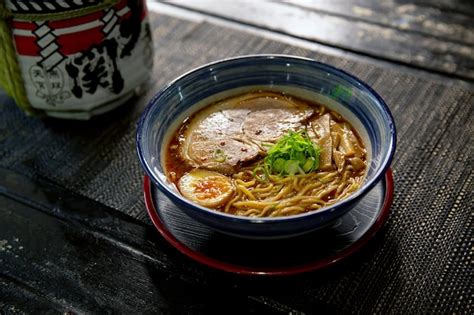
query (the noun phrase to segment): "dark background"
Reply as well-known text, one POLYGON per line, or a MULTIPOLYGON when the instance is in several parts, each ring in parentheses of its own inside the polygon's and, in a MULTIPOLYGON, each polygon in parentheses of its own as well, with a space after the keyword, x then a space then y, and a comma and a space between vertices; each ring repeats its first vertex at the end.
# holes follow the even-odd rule
POLYGON ((75 122, 27 117, 2 94, 0 105, 0 308, 3 313, 136 313, 208 313, 213 312, 240 313, 472 313, 472 228, 473 174, 472 169, 473 53, 473 3, 460 1, 364 2, 321 1, 313 3, 239 3, 240 12, 231 6, 191 2, 148 4, 159 13, 150 12, 155 48, 154 80, 150 89, 118 110, 88 122, 75 122), (265 279, 237 276, 209 269, 180 254, 158 235, 147 218, 142 195, 142 172, 135 151, 136 121, 147 102, 158 89, 178 75, 201 64, 226 57, 253 53, 280 53, 311 57, 347 70, 370 84, 387 102, 394 115, 398 130, 398 149, 392 165, 395 183, 394 201, 389 219, 381 232, 361 251, 349 259, 326 270, 288 278, 265 279))

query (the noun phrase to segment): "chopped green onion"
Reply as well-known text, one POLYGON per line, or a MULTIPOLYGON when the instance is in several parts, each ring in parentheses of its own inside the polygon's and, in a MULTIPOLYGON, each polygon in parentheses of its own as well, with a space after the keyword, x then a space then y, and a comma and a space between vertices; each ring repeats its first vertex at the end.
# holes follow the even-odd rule
POLYGON ((221 149, 216 149, 214 152, 214 160, 217 162, 222 163, 226 161, 226 156, 223 150, 221 149))
POLYGON ((285 165, 284 170, 286 174, 293 175, 297 173, 299 169, 299 162, 295 160, 289 160, 285 162, 285 165))
POLYGON ((315 161, 313 158, 309 158, 311 159, 306 160, 305 164, 302 167, 302 168, 304 172, 309 172, 312 168, 313 170, 313 168, 315 161))
POLYGON ((264 160, 263 169, 266 173, 274 173, 282 175, 293 175, 297 173, 309 173, 318 169, 319 165, 319 158, 321 149, 314 143, 310 139, 305 131, 295 132, 291 131, 281 138, 277 143, 270 147, 264 160))
POLYGON ((273 168, 277 173, 281 173, 283 171, 285 164, 285 160, 281 158, 277 158, 273 163, 273 168))

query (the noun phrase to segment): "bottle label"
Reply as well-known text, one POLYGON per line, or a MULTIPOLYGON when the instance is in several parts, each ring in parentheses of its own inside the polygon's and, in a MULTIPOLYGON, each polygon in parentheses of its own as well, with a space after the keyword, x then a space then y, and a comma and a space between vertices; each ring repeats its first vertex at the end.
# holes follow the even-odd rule
MULTIPOLYGON (((100 107, 109 107, 114 103, 119 103, 137 87, 148 80, 153 58, 151 34, 146 12, 146 7, 143 0, 122 0, 112 7, 77 17, 52 21, 29 21, 13 18, 11 22, 17 56, 29 101, 33 107, 47 111, 90 111, 100 107)), ((43 1, 42 6, 46 6, 45 2, 57 4, 64 1, 43 1)), ((20 2, 10 1, 10 9, 13 2, 19 7, 20 2)), ((54 6, 47 6, 51 11, 54 6)))

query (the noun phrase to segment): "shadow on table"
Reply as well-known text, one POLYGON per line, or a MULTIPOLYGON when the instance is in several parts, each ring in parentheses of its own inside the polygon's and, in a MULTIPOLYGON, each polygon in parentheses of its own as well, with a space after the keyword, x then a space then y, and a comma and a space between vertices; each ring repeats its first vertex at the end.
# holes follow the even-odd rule
POLYGON ((130 122, 130 118, 134 117, 135 106, 139 98, 140 97, 134 96, 125 103, 109 112, 95 116, 88 120, 74 120, 62 119, 51 117, 44 117, 41 119, 47 127, 55 131, 62 131, 71 132, 78 131, 82 133, 87 130, 91 130, 91 131, 103 129, 112 124, 123 121, 130 122))
POLYGON ((49 118, 28 117, 12 103, 1 105, 0 129, 2 133, 2 139, 6 139, 0 152, 0 165, 8 165, 9 168, 25 175, 48 178, 68 188, 83 190, 96 176, 110 165, 113 161, 131 159, 131 155, 135 155, 134 144, 136 120, 141 110, 140 104, 145 101, 139 97, 135 97, 122 106, 108 113, 94 117, 90 120, 86 121, 49 118))
MULTIPOLYGON (((378 278, 370 279, 361 279, 360 274, 369 274, 366 269, 371 268, 380 270, 384 264, 392 271, 398 270, 400 261, 396 259, 397 255, 397 244, 391 240, 386 238, 386 226, 363 248, 352 256, 331 266, 320 270, 293 276, 272 277, 260 276, 242 276, 214 270, 193 261, 176 250, 167 245, 170 255, 173 256, 183 273, 180 277, 189 278, 198 283, 197 289, 189 289, 189 293, 181 287, 172 288, 164 286, 160 276, 154 274, 153 268, 149 269, 150 278, 165 299, 169 299, 170 304, 191 304, 201 305, 207 312, 211 304, 213 309, 223 307, 227 309, 241 299, 240 303, 247 303, 247 307, 258 307, 265 305, 273 310, 278 309, 285 313, 294 309, 302 311, 311 311, 315 309, 322 311, 334 311, 341 310, 342 306, 335 308, 326 302, 329 297, 348 297, 341 303, 348 304, 355 290, 366 290, 371 296, 372 300, 382 292, 381 288, 387 284, 390 277, 396 273, 377 274, 378 278), (390 260, 376 255, 383 251, 386 255, 390 255, 390 260), (372 281, 367 283, 361 283, 361 281, 372 281)), ((156 232, 151 228, 148 237, 156 238, 156 232)))

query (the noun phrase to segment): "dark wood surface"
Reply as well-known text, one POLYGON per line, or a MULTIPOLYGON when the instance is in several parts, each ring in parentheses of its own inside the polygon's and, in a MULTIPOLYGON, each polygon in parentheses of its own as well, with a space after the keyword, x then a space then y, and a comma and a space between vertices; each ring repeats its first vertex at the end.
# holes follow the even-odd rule
POLYGON ((50 311, 81 313, 100 313, 117 310, 124 313, 177 312, 196 312, 203 313, 228 307, 238 313, 250 311, 260 313, 271 308, 249 296, 243 288, 217 287, 217 279, 226 275, 214 275, 194 262, 184 258, 178 265, 175 256, 180 255, 167 245, 154 228, 107 207, 73 193, 45 180, 34 181, 5 169, 0 169, 0 218, 0 243, 0 294, 3 311, 20 310, 35 313, 50 311), (227 293, 218 293, 223 289, 227 293))
MULTIPOLYGON (((411 280, 400 277, 396 270, 390 269, 382 280, 369 273, 353 288, 333 286, 334 278, 342 285, 350 283, 372 265, 373 253, 383 246, 392 255, 380 258, 383 264, 398 258, 399 245, 381 235, 356 255, 328 270, 285 279, 258 279, 227 274, 207 268, 183 256, 163 240, 149 223, 134 218, 41 176, 41 170, 26 176, 6 168, 0 168, 0 314, 75 313, 79 314, 128 313, 223 313, 241 314, 290 313, 351 313, 351 308, 343 303, 361 290, 377 296, 377 290, 389 286, 391 292, 407 299, 411 280), (348 296, 338 296, 333 291, 344 289, 348 296)), ((236 5, 222 1, 206 5, 202 2, 183 2, 158 5, 173 8, 176 15, 191 13, 213 23, 215 19, 229 22, 243 30, 260 30, 293 38, 343 52, 349 51, 351 58, 417 74, 422 82, 432 79, 471 88, 474 81, 473 24, 474 11, 472 1, 361 1, 292 1, 285 3, 247 2, 236 5)), ((472 169, 470 175, 465 183, 455 182, 461 194, 449 199, 442 192, 460 176, 454 165, 451 179, 435 186, 435 178, 429 181, 434 192, 440 192, 436 202, 450 209, 441 219, 427 217, 420 224, 459 225, 466 224, 472 226, 472 220, 461 220, 454 211, 460 207, 458 199, 471 192, 472 169)), ((444 283, 455 286, 460 280, 461 293, 451 288, 433 288, 440 297, 445 291, 451 294, 445 300, 431 301, 433 309, 456 312, 472 310, 469 287, 471 277, 455 274, 445 275, 444 283)), ((447 154, 443 147, 455 148, 459 153, 456 164, 465 165, 467 148, 473 143, 453 143, 425 143, 415 147, 407 146, 410 150, 423 153, 426 160, 439 153, 440 161, 447 154)), ((376 312, 402 302, 381 297, 372 305, 366 297, 360 301, 360 308, 376 312)), ((437 244, 465 241, 465 231, 454 234, 433 234, 427 238, 437 244)), ((398 189, 412 181, 417 185, 424 170, 409 176, 396 178, 398 189)), ((435 254, 418 252, 421 245, 412 244, 412 253, 404 259, 418 261, 435 254)), ((411 201, 423 209, 423 202, 408 194, 398 206, 402 212, 411 201)), ((399 164, 409 164, 407 151, 398 153, 399 164)), ((11 145, 15 138, 6 139, 0 132, 0 143, 11 145)), ((83 169, 88 163, 109 163, 108 159, 84 161, 83 169)), ((456 105, 448 104, 446 113, 456 114, 456 105)), ((410 106, 414 121, 422 114, 410 106)), ((40 163, 58 163, 52 155, 40 163)), ((1 91, 0 102, 11 102, 1 91)), ((428 134, 430 128, 420 125, 421 132, 428 134)), ((413 263, 407 267, 421 268, 429 263, 417 265, 413 263)), ((90 136, 105 129, 88 130, 90 136)), ((415 239, 424 246, 427 241, 421 237, 415 239)), ((114 128, 109 126, 104 130, 114 135, 114 128)), ((176 41, 187 40, 180 34, 176 41)), ((395 218, 391 223, 404 225, 395 218)), ((89 137, 85 137, 79 145, 84 145, 89 137)), ((424 282, 428 283, 434 279, 425 278, 424 282)), ((472 109, 465 114, 472 117, 472 109)), ((121 125, 115 128, 129 128, 121 125)))
POLYGON ((470 81, 474 82, 474 6, 472 1, 416 1, 394 0, 372 1, 354 0, 348 1, 338 0, 300 1, 296 0, 285 2, 251 1, 226 1, 209 0, 205 1, 181 1, 167 4, 258 28, 280 33, 377 59, 388 61, 394 63, 470 81))

